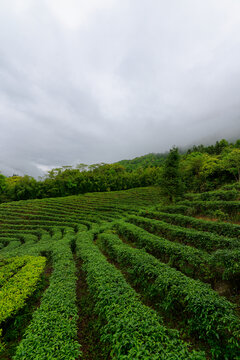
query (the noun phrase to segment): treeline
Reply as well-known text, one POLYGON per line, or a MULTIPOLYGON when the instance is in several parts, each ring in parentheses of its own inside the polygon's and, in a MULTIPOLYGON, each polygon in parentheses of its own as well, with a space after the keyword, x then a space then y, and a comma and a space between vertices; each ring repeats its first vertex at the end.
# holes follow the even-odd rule
POLYGON ((79 164, 77 168, 65 167, 53 169, 47 173, 43 179, 37 180, 27 175, 23 176, 16 175, 9 177, 0 174, 0 202, 38 198, 53 197, 57 197, 80 194, 88 192, 99 192, 124 190, 136 187, 142 187, 154 185, 158 185, 168 187, 167 192, 171 191, 171 186, 176 188, 175 178, 176 176, 175 171, 177 165, 177 182, 180 179, 182 190, 186 191, 199 192, 214 190, 226 184, 230 184, 237 181, 240 182, 240 139, 234 143, 230 143, 223 139, 214 145, 206 146, 202 145, 194 146, 183 154, 176 151, 168 154, 151 154, 128 161, 126 160, 113 164, 95 164, 88 166, 84 164, 79 164))
POLYGON ((215 145, 205 146, 202 145, 194 146, 181 156, 180 165, 180 171, 185 185, 188 191, 201 192, 213 190, 218 188, 225 184, 227 184, 235 181, 240 182, 240 140, 238 140, 234 143, 230 143, 223 139, 221 141, 217 141, 215 145))
POLYGON ((131 160, 122 160, 117 163, 118 164, 122 165, 127 171, 132 171, 140 168, 155 167, 159 167, 163 165, 168 154, 167 152, 165 153, 151 153, 143 156, 137 157, 131 160))
POLYGON ((218 141, 213 145, 205 146, 201 144, 199 145, 195 145, 191 148, 187 150, 187 154, 191 154, 193 152, 208 153, 206 154, 213 155, 220 155, 225 150, 230 147, 231 148, 240 148, 240 140, 238 140, 234 143, 230 143, 224 139, 220 140, 222 141, 218 141))
POLYGON ((159 176, 159 168, 153 167, 149 167, 145 169, 139 169, 129 172, 123 166, 116 164, 96 164, 89 167, 81 165, 80 169, 74 169, 70 167, 66 168, 59 168, 49 171, 46 177, 38 181, 32 177, 26 175, 22 177, 18 176, 6 177, 0 174, 0 201, 3 202, 38 198, 55 197, 59 197, 71 195, 81 194, 89 192, 99 192, 125 190, 131 188, 155 185, 159 176))

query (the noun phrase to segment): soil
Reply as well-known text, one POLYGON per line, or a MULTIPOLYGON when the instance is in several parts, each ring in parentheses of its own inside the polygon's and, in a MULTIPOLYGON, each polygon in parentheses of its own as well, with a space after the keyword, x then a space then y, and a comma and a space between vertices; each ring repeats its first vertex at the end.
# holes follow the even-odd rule
POLYGON ((77 267, 77 303, 79 312, 78 327, 78 340, 81 346, 81 350, 82 354, 79 359, 88 360, 110 360, 111 358, 108 351, 106 346, 101 344, 100 339, 100 328, 101 324, 95 312, 94 314, 94 306, 92 297, 88 290, 88 286, 86 280, 86 276, 82 268, 82 262, 75 254, 74 257, 77 267))

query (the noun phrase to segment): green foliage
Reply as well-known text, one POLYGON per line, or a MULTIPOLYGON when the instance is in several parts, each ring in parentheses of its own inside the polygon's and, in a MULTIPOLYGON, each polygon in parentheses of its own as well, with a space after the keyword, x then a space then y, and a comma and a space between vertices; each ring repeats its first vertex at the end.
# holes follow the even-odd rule
MULTIPOLYGON (((115 359, 205 359, 202 353, 192 351, 179 337, 179 332, 166 327, 172 326, 180 331, 183 337, 194 340, 191 349, 197 349, 199 343, 211 353, 213 359, 239 360, 239 318, 236 314, 234 305, 211 289, 210 284, 219 292, 223 282, 225 294, 231 294, 230 300, 235 300, 234 294, 239 290, 240 266, 239 225, 228 223, 207 221, 189 216, 198 214, 199 209, 235 214, 239 213, 239 201, 227 201, 238 196, 235 186, 229 189, 205 193, 191 197, 210 200, 185 201, 164 208, 161 202, 161 189, 157 187, 146 187, 113 192, 109 191, 67 197, 17 201, 0 205, 0 290, 25 267, 24 257, 43 256, 49 259, 53 269, 48 288, 38 300, 38 305, 27 328, 23 329, 16 353, 12 352, 11 357, 16 360, 74 359, 86 356, 80 352, 81 343, 77 342, 77 331, 81 332, 81 326, 77 327, 78 309, 76 301, 76 288, 78 258, 83 259, 83 268, 86 274, 88 297, 96 329, 99 333, 97 349, 115 359), (148 304, 156 309, 158 313, 143 305, 140 297, 125 280, 119 269, 123 270, 128 279, 143 295, 148 304), (123 244, 113 233, 118 233, 123 241, 130 243, 134 248, 123 244), (95 246, 95 239, 100 249, 95 246)), ((119 166, 111 167, 100 165, 89 170, 94 177, 122 175, 126 172, 119 166)), ((68 168, 62 170, 62 179, 69 181, 67 173, 77 169, 68 168)), ((13 322, 18 320, 18 312, 7 318, 13 322)), ((3 321, 4 341, 8 341, 5 330, 7 325, 3 321)), ((28 297, 24 303, 29 303, 28 297)))
POLYGON ((162 320, 157 316, 156 312, 140 303, 139 297, 132 288, 128 285, 120 271, 108 262, 93 243, 91 234, 83 233, 77 237, 77 252, 83 261, 83 268, 86 272, 87 282, 95 304, 95 310, 102 320, 104 324, 102 330, 101 341, 110 347, 110 354, 113 359, 152 359, 171 359, 175 360, 186 359, 205 359, 204 354, 196 351, 189 352, 186 344, 181 341, 177 331, 169 330, 162 325, 162 320))
POLYGON ((240 182, 240 149, 234 149, 230 152, 223 158, 222 163, 223 168, 229 171, 234 176, 236 181, 240 182))
POLYGON ((205 252, 199 250, 193 247, 170 241, 166 239, 153 235, 141 228, 127 222, 117 221, 114 225, 117 230, 118 234, 124 237, 128 241, 134 242, 137 247, 142 248, 162 261, 167 263, 189 276, 196 278, 209 279, 213 278, 213 273, 210 272, 209 266, 210 256, 205 252))
POLYGON ((5 183, 7 182, 6 179, 7 179, 4 175, 0 174, 0 194, 1 194, 3 193, 5 189, 7 184, 5 183))
POLYGON ((7 198, 6 193, 7 183, 7 179, 4 175, 0 174, 0 202, 2 202, 6 200, 7 198))
MULTIPOLYGON (((4 202, 14 200, 14 201, 37 198, 54 197, 59 197, 90 192, 98 192, 115 191, 148 186, 156 184, 159 173, 159 168, 149 167, 144 169, 140 168, 129 173, 121 164, 95 164, 83 170, 81 166, 77 169, 73 169, 68 167, 53 169, 48 172, 48 176, 40 181, 37 181, 33 178, 26 175, 24 177, 14 176, 6 179, 6 185, 3 186, 2 195, 0 194, 0 201, 4 202)), ((0 190, 1 192, 1 181, 0 183, 0 190)))
POLYGON ((181 177, 179 168, 180 160, 180 156, 177 148, 172 148, 174 149, 171 149, 169 154, 166 159, 160 179, 159 183, 161 187, 162 193, 165 196, 171 201, 175 201, 175 199, 183 194, 183 185, 181 177))
POLYGON ((12 259, 12 267, 10 267, 11 262, 10 258, 7 262, 9 263, 1 268, 0 269, 3 274, 2 279, 2 285, 0 293, 0 325, 10 317, 16 314, 20 309, 24 307, 27 299, 35 290, 40 279, 40 276, 42 273, 46 263, 46 259, 43 257, 32 257, 28 256, 23 258, 17 259, 12 259), (17 273, 15 272, 22 266, 23 266, 17 273))
MULTIPOLYGON (((191 149, 187 150, 187 153, 190 154, 194 152, 206 153, 210 155, 218 155, 222 153, 223 151, 229 147, 233 147, 233 144, 230 144, 224 139, 221 140, 216 142, 215 145, 205 146, 201 144, 201 145, 196 146, 194 145, 191 149)), ((238 142, 237 141, 235 145, 236 147, 238 146, 238 142)))
POLYGON ((215 145, 204 147, 203 145, 195 146, 186 152, 188 153, 182 157, 181 167, 184 179, 188 187, 194 191, 205 191, 212 190, 224 184, 235 180, 239 181, 239 140, 234 144, 230 144, 224 139, 219 142, 217 141, 215 145))
POLYGON ((31 323, 26 331, 23 339, 17 349, 14 360, 25 360, 46 359, 53 360, 62 359, 75 360, 80 354, 80 346, 76 340, 77 334, 77 329, 76 325, 77 319, 76 294, 76 268, 73 260, 73 256, 70 247, 74 237, 72 229, 65 231, 64 237, 52 246, 52 250, 53 272, 50 279, 50 284, 43 296, 40 307, 35 312, 31 323))
POLYGON ((213 251, 220 248, 228 248, 232 249, 237 247, 240 248, 240 239, 236 239, 228 238, 218 235, 213 234, 209 232, 204 232, 192 229, 184 228, 161 221, 156 220, 142 217, 138 216, 131 215, 127 217, 130 222, 142 227, 151 232, 164 236, 173 241, 178 241, 186 244, 190 244, 197 248, 202 249, 208 251, 213 251))
POLYGON ((19 269, 20 268, 26 264, 27 260, 27 258, 25 257, 18 257, 14 258, 4 259, 4 266, 3 264, 0 268, 0 288, 7 282, 9 278, 13 276, 19 269))
POLYGON ((101 234, 99 238, 104 249, 109 255, 111 259, 117 262, 123 266, 125 271, 129 272, 134 279, 134 283, 140 286, 143 290, 145 295, 154 300, 156 304, 165 311, 167 310, 173 317, 177 312, 177 318, 180 317, 190 332, 198 335, 198 337, 208 342, 212 349, 212 354, 214 359, 237 359, 240 355, 240 345, 239 341, 240 331, 240 321, 233 305, 225 299, 220 296, 207 285, 189 278, 167 265, 160 262, 153 257, 142 250, 136 249, 124 244, 116 235, 108 234, 101 234))
POLYGON ((0 202, 15 201, 27 199, 53 197, 62 197, 71 195, 82 194, 89 192, 103 192, 116 191, 140 187, 153 186, 160 183, 162 190, 162 194, 170 201, 174 201, 183 194, 184 189, 195 192, 201 192, 212 191, 220 187, 235 181, 240 181, 240 157, 239 140, 234 144, 229 143, 224 139, 217 141, 215 145, 205 146, 202 145, 196 146, 184 153, 179 153, 177 148, 171 149, 169 153, 161 154, 150 154, 139 157, 132 160, 123 160, 117 163, 111 164, 100 163, 98 164, 87 165, 80 163, 74 168, 71 166, 64 166, 50 170, 45 177, 38 181, 28 175, 7 177, 0 175, 0 202))
POLYGON ((224 190, 235 190, 239 191, 240 189, 240 183, 238 182, 236 182, 236 183, 224 185, 221 189, 224 190))
POLYGON ((227 223, 218 221, 216 222, 199 219, 196 218, 175 213, 173 214, 165 212, 155 211, 147 210, 149 211, 141 211, 140 215, 151 218, 164 221, 176 225, 183 227, 190 227, 198 230, 203 231, 209 232, 228 237, 235 237, 240 238, 240 226, 236 224, 227 223))
POLYGON ((156 153, 152 153, 139 157, 137 157, 131 160, 122 160, 117 163, 118 164, 122 165, 128 171, 133 171, 142 168, 144 169, 150 167, 161 167, 163 164, 167 156, 167 153, 162 154, 160 153, 154 154, 156 153))
POLYGON ((189 193, 185 195, 185 198, 189 200, 202 200, 206 201, 217 200, 223 200, 228 201, 237 200, 237 199, 239 196, 239 192, 235 189, 232 189, 228 190, 219 190, 206 192, 200 193, 189 193))
MULTIPOLYGON (((219 278, 223 280, 230 280, 239 281, 240 277, 240 268, 238 264, 239 263, 240 249, 236 249, 218 250, 210 255, 202 252, 196 253, 196 248, 188 247, 184 246, 181 252, 174 248, 175 243, 169 242, 173 246, 169 248, 174 250, 172 256, 176 256, 179 255, 180 266, 176 267, 186 274, 184 263, 190 263, 192 272, 190 272, 187 266, 188 273, 187 274, 191 276, 196 274, 196 277, 206 280, 213 278, 219 278), (196 273, 192 271, 193 269, 197 272, 196 273)), ((142 211, 141 214, 143 216, 165 221, 178 226, 192 228, 203 231, 214 233, 225 236, 240 238, 240 226, 238 225, 224 222, 218 222, 208 221, 178 214, 170 214, 162 212, 152 211, 142 211)), ((165 239, 163 239, 160 244, 149 245, 151 249, 158 248, 164 248, 165 239)), ((147 243, 145 248, 148 252, 148 239, 149 235, 144 235, 143 243, 147 243)), ((176 261, 174 257, 175 262, 171 262, 172 267, 176 261)), ((159 236, 154 238, 160 240, 159 236)), ((175 244, 180 247, 182 244, 175 244)), ((156 255, 155 251, 152 255, 156 255)))
POLYGON ((230 218, 233 217, 239 213, 240 209, 240 202, 238 201, 225 201, 221 200, 211 201, 196 200, 190 201, 186 200, 180 202, 179 205, 182 206, 188 207, 194 209, 194 213, 197 214, 209 214, 209 211, 213 211, 220 210, 224 213, 229 215, 230 218))
POLYGON ((32 199, 38 197, 39 191, 39 189, 38 182, 32 177, 26 175, 22 177, 18 176, 14 176, 7 179, 7 185, 5 191, 7 199, 8 198, 12 200, 19 200, 32 199))
POLYGON ((239 249, 235 249, 233 250, 219 250, 215 252, 212 256, 210 261, 211 261, 212 266, 213 266, 225 269, 222 276, 223 280, 227 280, 234 281, 239 284, 240 278, 240 251, 239 249))

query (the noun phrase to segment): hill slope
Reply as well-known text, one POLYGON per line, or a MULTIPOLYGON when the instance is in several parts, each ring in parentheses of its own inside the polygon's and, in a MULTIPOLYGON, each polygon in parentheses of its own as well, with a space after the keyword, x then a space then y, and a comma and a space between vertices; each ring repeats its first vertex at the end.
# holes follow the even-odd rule
POLYGON ((145 155, 129 160, 122 160, 116 163, 121 165, 125 167, 127 171, 132 171, 141 168, 153 167, 162 166, 167 155, 167 152, 166 154, 156 153, 152 153, 145 155))
MULTIPOLYGON (((161 205, 160 190, 157 186, 122 191, 14 202, 0 205, 0 327, 2 331, 1 344, 5 344, 0 359, 81 359, 183 359, 219 359, 238 360, 240 355, 240 318, 237 309, 239 305, 240 255, 240 226, 230 222, 240 211, 240 200, 188 200, 173 206, 161 205), (220 208, 229 217, 229 222, 214 222, 205 219, 205 210, 210 204, 213 211, 220 208)), ((218 195, 223 199, 230 196, 226 192, 218 195)), ((210 198, 218 194, 208 194, 210 198)))

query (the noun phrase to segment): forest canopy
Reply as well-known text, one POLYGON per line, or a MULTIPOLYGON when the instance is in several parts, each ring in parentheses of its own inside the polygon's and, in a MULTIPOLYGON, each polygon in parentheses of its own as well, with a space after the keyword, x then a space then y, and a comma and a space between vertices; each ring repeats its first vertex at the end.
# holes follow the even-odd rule
MULTIPOLYGON (((44 177, 38 180, 28 175, 21 176, 15 175, 7 177, 0 173, 0 202, 50 197, 59 197, 86 193, 124 190, 137 187, 142 187, 154 185, 161 185, 166 162, 171 151, 169 153, 161 154, 150 154, 130 160, 123 160, 117 163, 111 164, 104 164, 104 163, 88 165, 84 164, 79 164, 74 168, 70 166, 65 166, 48 171, 44 177)), ((230 143, 224 139, 212 145, 208 146, 200 145, 194 146, 186 151, 179 153, 178 170, 182 188, 194 192, 203 192, 217 189, 223 185, 237 181, 240 182, 240 139, 234 143, 230 143)), ((165 183, 168 181, 166 172, 165 174, 165 183)))

